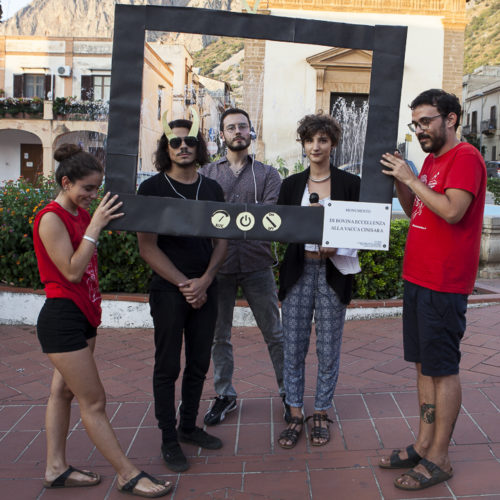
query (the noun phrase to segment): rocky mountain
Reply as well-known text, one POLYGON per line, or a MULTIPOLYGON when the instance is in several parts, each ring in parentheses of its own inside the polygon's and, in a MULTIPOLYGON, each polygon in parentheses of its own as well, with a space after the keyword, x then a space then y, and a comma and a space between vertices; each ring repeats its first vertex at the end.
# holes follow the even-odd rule
POLYGON ((482 65, 500 65, 500 0, 471 0, 467 6, 467 11, 468 23, 465 34, 464 74, 469 74, 476 68, 482 65))
MULTIPOLYGON (((112 37, 114 18, 114 7, 116 3, 135 5, 168 5, 186 7, 198 7, 222 10, 230 10, 241 9, 240 1, 226 0, 34 0, 0 26, 0 34, 11 35, 38 36, 71 36, 112 37)), ((158 34, 150 34, 150 39, 169 38, 162 32, 158 34)), ((201 47, 188 47, 192 50, 197 50, 201 47)), ((180 37, 175 37, 175 41, 181 42, 180 37)))

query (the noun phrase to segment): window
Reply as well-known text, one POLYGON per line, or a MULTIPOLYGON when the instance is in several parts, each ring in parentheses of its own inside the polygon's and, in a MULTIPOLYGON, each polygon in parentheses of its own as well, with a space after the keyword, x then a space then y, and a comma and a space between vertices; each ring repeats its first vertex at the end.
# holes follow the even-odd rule
POLYGON ((30 98, 35 97, 44 98, 44 79, 45 79, 44 75, 25 75, 24 82, 24 96, 30 98))
POLYGON ((163 85, 159 85, 157 95, 158 93, 157 110, 157 119, 160 120, 161 120, 161 116, 162 100, 162 96, 164 87, 163 85))
POLYGON ((496 120, 497 108, 496 106, 492 106, 490 109, 490 128, 492 129, 496 129, 496 120))
POLYGON ((111 76, 107 75, 83 75, 81 79, 81 100, 96 100, 109 101, 110 97, 110 92, 111 76))
POLYGON ((472 114, 471 133, 476 134, 477 132, 477 111, 473 111, 472 114))
POLYGON ((21 98, 30 98, 37 97, 41 99, 45 99, 49 98, 49 95, 54 87, 54 75, 36 74, 20 74, 18 75, 14 75, 14 97, 21 98))

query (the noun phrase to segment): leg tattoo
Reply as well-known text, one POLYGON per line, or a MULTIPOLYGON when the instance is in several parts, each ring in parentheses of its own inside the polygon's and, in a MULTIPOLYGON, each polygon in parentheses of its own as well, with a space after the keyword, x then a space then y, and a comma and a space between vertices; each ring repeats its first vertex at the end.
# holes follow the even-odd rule
POLYGON ((433 404, 428 404, 424 403, 421 405, 420 414, 422 419, 425 423, 429 424, 433 424, 435 421, 435 405, 433 404))

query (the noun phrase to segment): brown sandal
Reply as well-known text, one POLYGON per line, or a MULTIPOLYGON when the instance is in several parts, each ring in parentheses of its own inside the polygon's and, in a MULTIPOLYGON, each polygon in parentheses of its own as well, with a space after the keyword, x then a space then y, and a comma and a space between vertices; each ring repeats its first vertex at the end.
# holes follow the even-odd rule
POLYGON ((306 418, 306 421, 313 419, 313 425, 311 429, 311 435, 310 437, 312 446, 323 446, 327 444, 330 440, 330 436, 329 427, 328 423, 333 423, 333 421, 329 418, 327 414, 319 413, 314 413, 313 415, 306 418), (320 424, 324 421, 328 422, 325 428, 320 424), (319 442, 315 441, 319 439, 324 441, 319 442))
POLYGON ((282 431, 279 436, 278 441, 279 446, 285 449, 290 449, 294 447, 297 443, 299 437, 302 431, 304 422, 304 417, 292 417, 287 428, 282 431), (297 430, 297 426, 301 426, 299 430, 297 430), (290 440, 290 444, 286 443, 290 440))

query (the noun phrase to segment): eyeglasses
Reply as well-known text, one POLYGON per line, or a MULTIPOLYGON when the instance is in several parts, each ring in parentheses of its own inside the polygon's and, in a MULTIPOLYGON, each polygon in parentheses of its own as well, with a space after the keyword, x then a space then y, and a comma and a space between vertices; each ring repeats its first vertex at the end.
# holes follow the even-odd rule
POLYGON ((169 145, 174 149, 178 149, 181 145, 183 141, 187 147, 196 147, 198 142, 197 138, 193 136, 187 136, 182 138, 178 137, 174 137, 169 140, 169 145))
POLYGON ((439 114, 431 117, 425 117, 421 118, 418 122, 413 121, 407 125, 408 127, 412 132, 416 132, 417 127, 418 127, 423 131, 427 130, 429 127, 432 121, 437 118, 445 115, 439 114))
POLYGON ((237 129, 244 132, 245 130, 246 132, 249 128, 249 125, 246 123, 241 123, 239 124, 232 124, 225 127, 225 130, 232 133, 233 132, 237 131, 235 130, 237 129))

